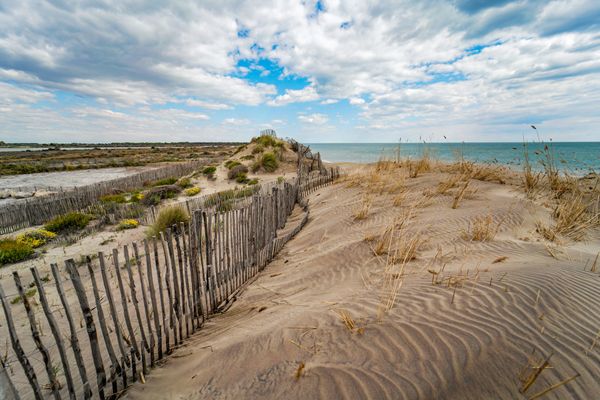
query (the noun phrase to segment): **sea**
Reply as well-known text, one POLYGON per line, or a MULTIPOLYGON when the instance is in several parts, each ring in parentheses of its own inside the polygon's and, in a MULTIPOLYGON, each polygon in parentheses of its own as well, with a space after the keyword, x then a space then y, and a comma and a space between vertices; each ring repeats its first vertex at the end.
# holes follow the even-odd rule
POLYGON ((419 157, 426 152, 433 158, 442 161, 451 162, 460 159, 461 155, 467 160, 479 163, 507 165, 516 169, 522 168, 526 148, 532 168, 539 170, 543 169, 542 163, 545 159, 545 147, 548 146, 558 169, 574 175, 585 175, 591 172, 600 172, 600 142, 551 142, 547 143, 533 142, 525 144, 521 142, 508 142, 480 143, 470 142, 468 143, 314 143, 309 145, 313 152, 319 152, 323 161, 334 162, 345 162, 366 163, 375 162, 382 158, 394 159, 399 152, 401 158, 412 158, 419 157))

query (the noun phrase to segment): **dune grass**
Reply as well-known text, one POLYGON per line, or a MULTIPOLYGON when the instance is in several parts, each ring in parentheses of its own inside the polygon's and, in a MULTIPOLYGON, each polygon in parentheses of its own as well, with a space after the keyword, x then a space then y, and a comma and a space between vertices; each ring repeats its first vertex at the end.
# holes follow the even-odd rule
POLYGON ((189 216, 187 212, 183 207, 179 206, 171 206, 160 211, 160 212, 153 225, 148 229, 147 234, 148 237, 158 236, 162 232, 166 231, 166 229, 174 226, 182 222, 186 222, 189 220, 189 216))

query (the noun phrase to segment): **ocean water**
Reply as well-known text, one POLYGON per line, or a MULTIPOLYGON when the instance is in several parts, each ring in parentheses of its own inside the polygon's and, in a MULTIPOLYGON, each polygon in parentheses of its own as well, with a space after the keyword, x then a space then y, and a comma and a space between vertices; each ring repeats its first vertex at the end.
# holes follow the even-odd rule
MULTIPOLYGON (((499 143, 403 143, 340 143, 314 143, 309 146, 315 152, 320 152, 323 160, 331 162, 351 162, 364 163, 375 162, 383 156, 390 158, 394 158, 399 145, 401 157, 419 157, 424 151, 428 151, 431 157, 444 161, 455 161, 462 152, 464 159, 480 163, 502 164, 518 168, 522 167, 524 152, 524 143, 497 142, 499 143)), ((553 142, 547 144, 553 152, 558 168, 573 174, 582 175, 593 171, 600 172, 600 142, 553 142)), ((527 143, 530 162, 533 168, 542 169, 541 161, 544 157, 543 152, 545 143, 527 143)))

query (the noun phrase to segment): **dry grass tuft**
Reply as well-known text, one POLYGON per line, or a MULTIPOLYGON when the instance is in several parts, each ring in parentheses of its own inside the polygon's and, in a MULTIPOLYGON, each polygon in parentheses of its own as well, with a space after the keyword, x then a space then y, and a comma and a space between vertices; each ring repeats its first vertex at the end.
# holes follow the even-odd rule
POLYGON ((393 205, 396 207, 398 207, 402 205, 403 204, 406 197, 406 193, 405 191, 396 195, 393 200, 393 205))
POLYGON ((600 223, 599 216, 596 211, 591 209, 593 203, 586 203, 582 193, 578 193, 560 199, 558 204, 553 213, 555 220, 555 224, 554 229, 557 234, 575 240, 581 240, 585 237, 587 230, 596 226, 600 223))
POLYGON ((588 231, 600 225, 600 215, 596 207, 596 202, 586 202, 583 193, 579 192, 562 197, 557 200, 557 204, 552 214, 554 221, 553 225, 549 226, 540 221, 536 222, 536 231, 546 239, 553 242, 560 242, 560 238, 566 238, 576 241, 583 240, 586 236, 588 231))
POLYGON ((295 375, 295 379, 298 380, 301 378, 304 373, 305 368, 305 364, 304 362, 300 362, 298 367, 296 370, 295 375))
POLYGON ((462 177, 462 175, 450 175, 443 180, 439 182, 436 191, 437 194, 443 195, 447 193, 450 189, 457 187, 462 177))
MULTIPOLYGON (((550 363, 550 360, 554 353, 550 353, 545 359, 540 359, 535 357, 535 350, 528 359, 527 363, 518 376, 521 383, 519 390, 520 394, 524 394, 530 389, 545 370, 553 368, 550 363)), ((574 380, 581 375, 577 372, 575 375, 558 382, 550 385, 538 392, 528 397, 529 400, 537 399, 562 386, 574 380)))
POLYGON ((600 256, 600 252, 598 252, 592 265, 589 271, 594 273, 598 270, 597 269, 598 260, 600 256))
POLYGON ((366 219, 369 213, 372 203, 372 198, 368 195, 364 194, 361 205, 355 212, 354 215, 354 219, 357 220, 361 220, 366 219))
POLYGON ((338 315, 346 328, 351 332, 354 333, 363 334, 364 332, 364 327, 359 327, 358 325, 347 311, 342 309, 338 309, 340 310, 335 310, 335 311, 338 315))
POLYGON ((463 185, 460 188, 455 195, 454 198, 452 205, 452 209, 454 209, 458 208, 460 202, 464 196, 468 186, 470 182, 470 179, 467 179, 463 185))
POLYGON ((495 236, 499 230, 502 221, 495 223, 492 214, 485 216, 477 216, 472 223, 470 222, 467 230, 463 231, 463 235, 462 235, 465 240, 476 241, 491 241, 495 236))

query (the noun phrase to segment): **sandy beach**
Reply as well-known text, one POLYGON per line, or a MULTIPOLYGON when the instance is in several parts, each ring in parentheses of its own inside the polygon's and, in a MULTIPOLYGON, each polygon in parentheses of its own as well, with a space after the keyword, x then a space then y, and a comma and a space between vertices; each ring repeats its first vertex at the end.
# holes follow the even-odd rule
POLYGON ((310 218, 306 226, 247 288, 228 311, 207 321, 203 329, 148 376, 145 384, 136 383, 125 395, 129 399, 338 398, 468 399, 593 398, 600 390, 597 378, 600 371, 598 257, 600 238, 597 226, 586 231, 584 238, 549 241, 540 234, 540 224, 551 221, 552 203, 543 196, 526 198, 516 176, 504 183, 472 179, 465 190, 458 181, 452 186, 456 173, 432 171, 410 179, 402 168, 375 172, 375 166, 345 164, 346 178, 309 196, 310 218), (456 208, 452 208, 459 191, 463 192, 456 208))

